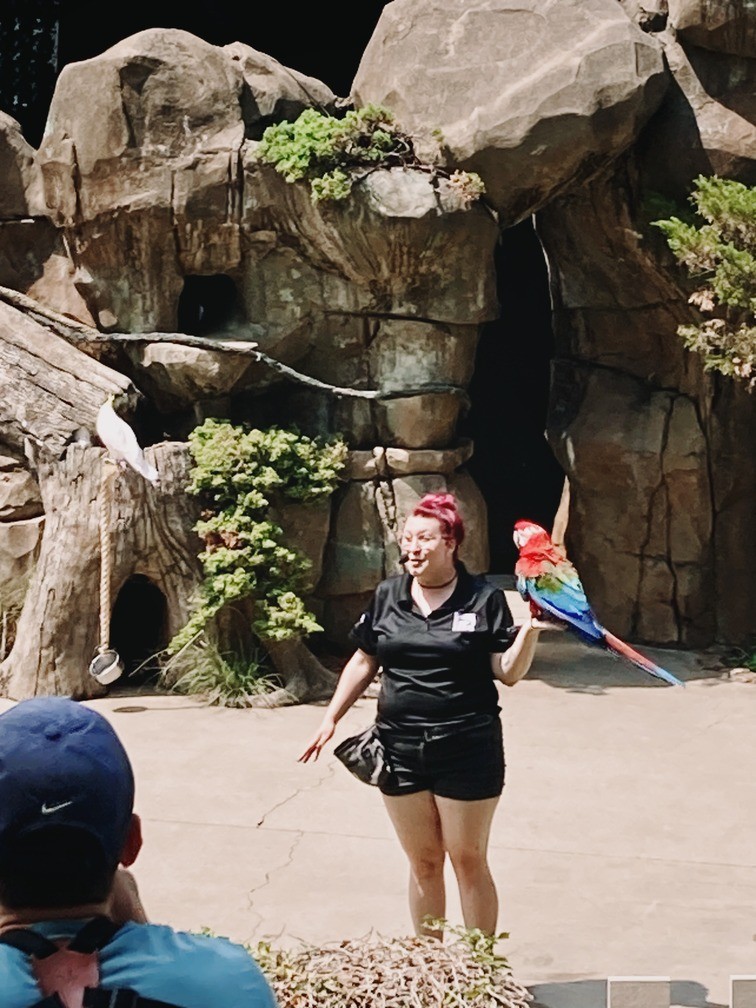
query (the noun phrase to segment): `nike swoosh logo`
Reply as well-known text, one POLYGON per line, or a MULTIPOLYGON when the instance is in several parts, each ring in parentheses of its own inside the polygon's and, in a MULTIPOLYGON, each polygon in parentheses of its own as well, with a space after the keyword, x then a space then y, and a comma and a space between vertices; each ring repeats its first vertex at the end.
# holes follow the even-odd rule
POLYGON ((45 802, 41 808, 41 813, 44 815, 52 814, 65 808, 72 805, 74 801, 69 801, 58 804, 49 806, 45 802))

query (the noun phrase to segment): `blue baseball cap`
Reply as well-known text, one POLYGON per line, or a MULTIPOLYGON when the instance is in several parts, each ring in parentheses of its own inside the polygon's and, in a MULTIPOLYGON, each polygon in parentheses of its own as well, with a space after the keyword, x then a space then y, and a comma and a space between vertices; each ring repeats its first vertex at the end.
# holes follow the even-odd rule
POLYGON ((50 827, 70 827, 84 831, 99 843, 109 863, 117 865, 125 843, 133 809, 134 795, 134 776, 127 754, 110 723, 101 715, 83 704, 61 697, 40 697, 22 701, 0 715, 0 860, 30 833, 50 827))

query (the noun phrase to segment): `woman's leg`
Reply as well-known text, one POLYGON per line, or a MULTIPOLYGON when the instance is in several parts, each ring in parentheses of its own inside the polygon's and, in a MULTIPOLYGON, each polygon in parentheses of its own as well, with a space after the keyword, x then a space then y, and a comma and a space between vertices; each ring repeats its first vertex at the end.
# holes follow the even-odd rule
POLYGON ((458 882, 464 923, 467 928, 477 928, 490 935, 495 934, 498 914, 498 898, 487 860, 487 852, 492 820, 499 798, 495 797, 481 800, 465 801, 435 796, 435 803, 438 809, 444 848, 448 852, 458 882))
POLYGON ((396 796, 383 795, 384 802, 401 845, 410 862, 409 905, 416 934, 442 938, 442 932, 423 927, 423 919, 427 916, 443 919, 445 912, 444 866, 445 855, 438 813, 433 795, 428 790, 408 795, 396 796))

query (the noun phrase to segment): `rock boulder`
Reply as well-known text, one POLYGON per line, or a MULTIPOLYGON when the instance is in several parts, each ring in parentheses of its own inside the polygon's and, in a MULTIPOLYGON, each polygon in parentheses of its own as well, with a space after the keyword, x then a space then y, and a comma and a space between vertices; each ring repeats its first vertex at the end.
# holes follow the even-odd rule
POLYGON ((516 223, 570 185, 589 175, 630 145, 660 101, 668 82, 659 43, 631 21, 615 0, 481 1, 472 6, 465 0, 396 0, 385 8, 363 56, 351 90, 357 105, 372 102, 388 107, 407 130, 421 138, 428 150, 434 137, 446 162, 481 174, 489 197, 506 224, 516 223))
POLYGON ((723 53, 756 59, 756 7, 748 0, 737 2, 730 0, 669 0, 669 15, 670 23, 684 43, 723 53))

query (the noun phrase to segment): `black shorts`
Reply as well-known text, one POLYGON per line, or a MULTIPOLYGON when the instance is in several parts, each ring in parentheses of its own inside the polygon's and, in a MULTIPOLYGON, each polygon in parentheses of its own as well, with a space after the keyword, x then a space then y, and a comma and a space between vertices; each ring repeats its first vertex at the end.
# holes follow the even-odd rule
POLYGON ((398 796, 427 791, 442 797, 465 801, 480 800, 499 796, 503 791, 505 771, 501 721, 499 715, 479 715, 460 725, 450 726, 398 728, 381 725, 379 729, 391 769, 390 773, 380 789, 384 795, 398 796))

